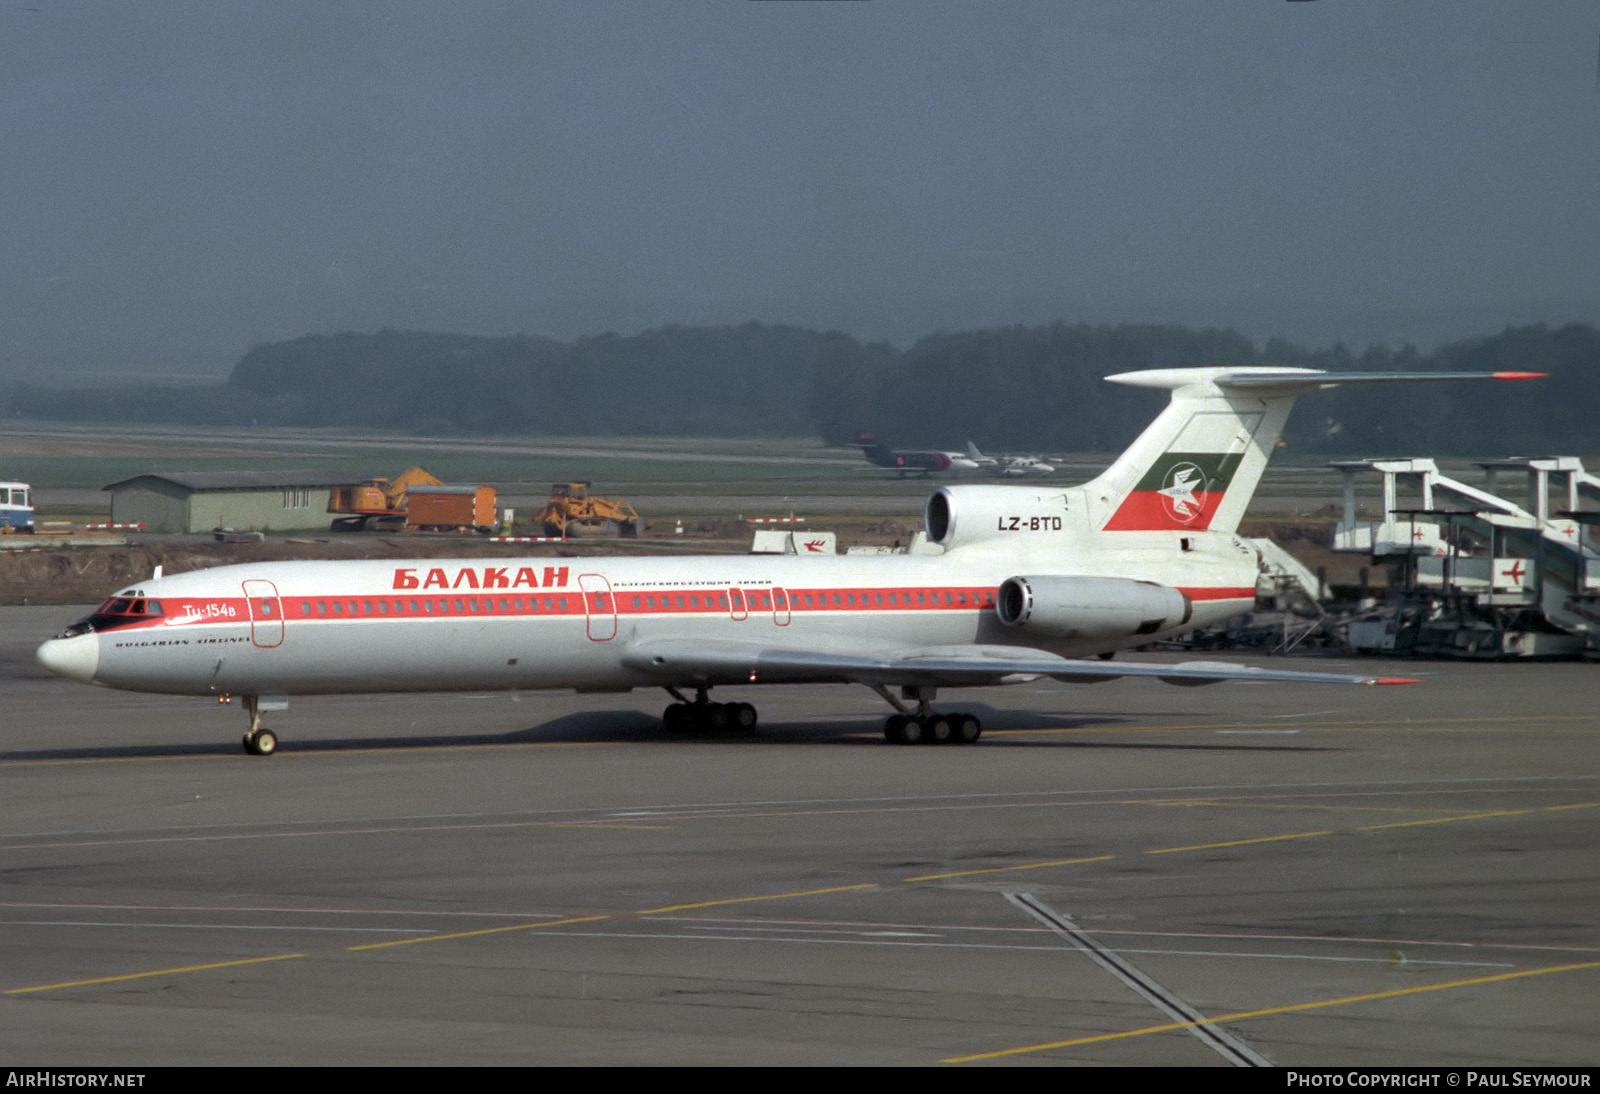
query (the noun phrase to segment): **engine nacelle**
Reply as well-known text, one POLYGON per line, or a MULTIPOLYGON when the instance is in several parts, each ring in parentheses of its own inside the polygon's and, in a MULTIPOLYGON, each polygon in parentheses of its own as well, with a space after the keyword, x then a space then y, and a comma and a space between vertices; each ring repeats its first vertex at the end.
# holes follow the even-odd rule
POLYGON ((994 611, 1002 624, 1042 637, 1090 640, 1118 640, 1155 633, 1187 623, 1192 615, 1192 603, 1183 592, 1161 584, 1125 578, 1074 576, 1016 576, 1003 581, 997 593, 994 611))
POLYGON ((925 510, 925 527, 928 540, 947 548, 1006 537, 1058 533, 1067 529, 1067 508, 1066 491, 1017 486, 953 486, 942 488, 929 497, 925 510))

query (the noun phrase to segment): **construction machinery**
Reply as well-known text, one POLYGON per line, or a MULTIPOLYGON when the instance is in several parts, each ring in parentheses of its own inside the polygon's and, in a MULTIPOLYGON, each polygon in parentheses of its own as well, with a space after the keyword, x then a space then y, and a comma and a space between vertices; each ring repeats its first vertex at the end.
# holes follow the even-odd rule
POLYGON ((552 483, 550 496, 535 521, 542 524, 545 535, 565 537, 586 532, 616 533, 624 537, 637 537, 641 523, 638 513, 624 500, 590 496, 590 481, 552 483))
POLYGON ((493 526, 496 495, 492 487, 472 486, 450 487, 421 467, 413 467, 394 479, 372 478, 355 485, 332 487, 327 512, 341 515, 331 523, 334 531, 358 531, 367 530, 487 531, 493 526))

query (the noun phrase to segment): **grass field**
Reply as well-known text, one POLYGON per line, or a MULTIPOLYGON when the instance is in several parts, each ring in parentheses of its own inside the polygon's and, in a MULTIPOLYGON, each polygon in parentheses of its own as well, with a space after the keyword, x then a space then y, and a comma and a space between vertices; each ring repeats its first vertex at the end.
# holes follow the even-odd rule
MULTIPOLYGON (((66 516, 104 515, 110 495, 95 495, 106 484, 147 472, 306 468, 346 473, 357 479, 373 475, 392 476, 418 464, 450 483, 488 483, 523 507, 542 500, 551 482, 588 479, 598 495, 628 498, 649 518, 797 513, 817 517, 916 516, 929 492, 947 484, 1017 482, 986 476, 902 477, 867 464, 853 447, 826 447, 816 438, 740 439, 723 438, 430 436, 260 427, 223 431, 189 427, 12 422, 0 439, 0 478, 30 482, 40 496, 40 509, 66 516), (70 500, 51 501, 59 492, 70 492, 70 500)), ((1341 501, 1341 475, 1322 460, 1285 451, 1274 457, 1251 510, 1262 517, 1336 517, 1341 501)), ((1081 483, 1109 464, 1114 454, 1081 454, 1060 465, 1055 475, 1025 483, 1045 488, 1081 483)), ((1366 476, 1358 498, 1370 513, 1379 500, 1377 476, 1366 476)), ((1469 462, 1452 462, 1451 473, 1478 485, 1483 473, 1469 462)))

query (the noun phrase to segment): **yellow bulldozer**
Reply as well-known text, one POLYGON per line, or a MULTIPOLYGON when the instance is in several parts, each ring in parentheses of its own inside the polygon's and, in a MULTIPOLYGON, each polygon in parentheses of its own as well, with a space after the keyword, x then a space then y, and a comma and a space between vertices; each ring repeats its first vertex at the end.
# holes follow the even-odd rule
POLYGON ((636 511, 624 500, 590 496, 590 481, 551 484, 551 496, 535 519, 536 523, 542 524, 545 535, 566 537, 587 532, 613 533, 630 538, 638 535, 642 523, 636 511))

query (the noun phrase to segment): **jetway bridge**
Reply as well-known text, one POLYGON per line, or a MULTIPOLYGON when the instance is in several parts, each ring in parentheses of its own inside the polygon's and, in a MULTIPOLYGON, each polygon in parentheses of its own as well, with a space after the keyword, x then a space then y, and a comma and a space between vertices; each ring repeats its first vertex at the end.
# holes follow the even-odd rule
POLYGON ((1600 648, 1600 482, 1576 457, 1508 458, 1481 462, 1485 485, 1477 486, 1445 473, 1429 458, 1382 459, 1335 462, 1344 477, 1343 517, 1334 534, 1333 550, 1366 554, 1392 564, 1397 575, 1384 608, 1349 626, 1350 643, 1360 649, 1493 657, 1526 656, 1577 656, 1587 647, 1600 648), (1356 507, 1358 476, 1375 474, 1382 479, 1382 520, 1360 521, 1356 507), (1519 502, 1499 492, 1507 476, 1523 477, 1524 495, 1519 502))

